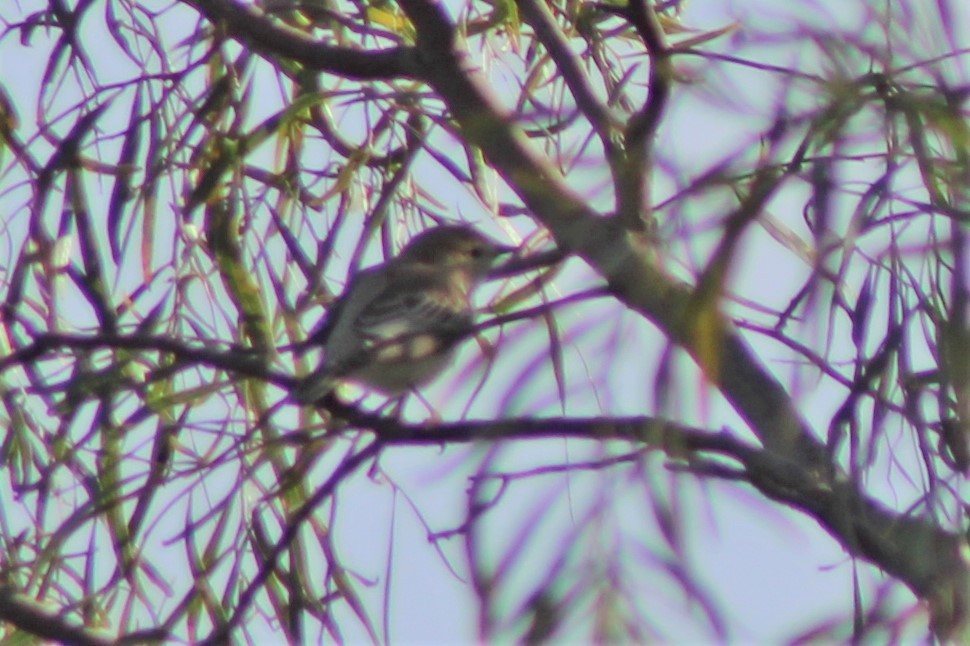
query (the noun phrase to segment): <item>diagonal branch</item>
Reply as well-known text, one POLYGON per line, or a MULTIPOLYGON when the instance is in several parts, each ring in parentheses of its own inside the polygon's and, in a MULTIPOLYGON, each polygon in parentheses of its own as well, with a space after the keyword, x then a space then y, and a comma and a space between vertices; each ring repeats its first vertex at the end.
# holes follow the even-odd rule
POLYGON ((140 633, 132 639, 131 636, 118 640, 110 635, 78 625, 73 625, 64 619, 63 613, 51 612, 36 601, 19 594, 4 586, 0 586, 0 620, 36 637, 74 646, 104 646, 121 643, 149 643, 162 641, 165 636, 164 631, 151 631, 140 633))
POLYGON ((181 0, 186 4, 196 9, 215 25, 223 25, 233 37, 257 52, 291 58, 313 69, 359 80, 373 80, 416 77, 413 48, 403 46, 374 51, 363 50, 324 44, 302 32, 273 21, 251 5, 239 3, 234 0, 181 0))
POLYGON ((811 500, 806 509, 852 553, 869 560, 906 582, 918 595, 929 601, 934 629, 940 637, 965 636, 970 630, 970 571, 961 556, 964 541, 928 521, 897 515, 866 495, 830 462, 823 447, 799 414, 784 387, 757 360, 743 339, 724 317, 716 313, 718 329, 724 330, 720 343, 713 350, 692 334, 687 314, 692 290, 664 274, 651 260, 649 246, 614 221, 601 218, 570 190, 559 173, 532 150, 516 125, 504 113, 456 48, 454 32, 441 6, 429 0, 399 0, 418 32, 417 43, 424 79, 438 92, 472 144, 478 145, 528 207, 553 233, 560 245, 584 258, 605 278, 618 298, 656 323, 671 338, 686 348, 700 364, 717 366, 717 373, 709 375, 770 451, 801 465, 813 477, 825 482, 831 494, 811 500), (719 355, 712 364, 701 359, 711 351, 719 355))
MULTIPOLYGON (((571 189, 554 167, 536 153, 521 132, 466 63, 462 54, 452 51, 453 33, 440 7, 426 0, 402 0, 402 5, 418 29, 418 46, 425 80, 440 94, 472 143, 480 146, 534 215, 550 229, 561 246, 585 259, 606 279, 615 296, 647 317, 696 357, 706 351, 691 334, 688 316, 692 289, 669 277, 652 261, 651 249, 642 237, 628 231, 615 220, 602 217, 571 189)), ((720 373, 707 376, 721 388, 767 447, 786 455, 811 460, 819 470, 826 470, 828 461, 823 447, 811 437, 811 430, 804 424, 782 385, 758 364, 750 350, 725 319, 719 327, 726 330, 720 350, 720 373)))

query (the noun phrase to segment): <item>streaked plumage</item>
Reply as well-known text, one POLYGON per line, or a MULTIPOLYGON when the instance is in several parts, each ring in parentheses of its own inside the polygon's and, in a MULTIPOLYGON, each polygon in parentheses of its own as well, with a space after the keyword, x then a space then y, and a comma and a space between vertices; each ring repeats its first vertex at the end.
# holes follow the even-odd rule
POLYGON ((380 265, 364 270, 354 277, 343 294, 331 308, 324 323, 308 340, 308 344, 323 344, 325 355, 322 365, 300 383, 294 395, 299 402, 310 403, 325 395, 340 380, 355 381, 390 395, 398 395, 433 378, 449 363, 455 345, 468 333, 473 323, 471 296, 473 289, 485 276, 497 256, 512 250, 492 241, 466 225, 445 225, 426 231, 411 241, 398 256, 380 265))

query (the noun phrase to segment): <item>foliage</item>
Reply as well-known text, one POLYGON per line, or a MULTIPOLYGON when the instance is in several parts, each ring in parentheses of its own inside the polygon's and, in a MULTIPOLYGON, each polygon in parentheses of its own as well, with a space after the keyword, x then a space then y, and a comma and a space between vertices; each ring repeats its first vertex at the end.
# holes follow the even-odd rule
POLYGON ((970 470, 970 333, 965 223, 968 211, 967 45, 951 27, 970 18, 956 1, 921 8, 878 2, 837 9, 802 1, 782 12, 770 3, 699 29, 679 1, 362 2, 37 0, 0 9, 0 196, 3 206, 0 326, 0 614, 3 633, 81 643, 286 639, 390 641, 423 616, 450 615, 482 641, 726 639, 738 631, 700 564, 720 529, 702 510, 752 506, 765 525, 813 519, 844 553, 846 603, 834 617, 784 627, 786 638, 970 638, 964 475, 970 470), (394 408, 349 387, 314 407, 297 407, 286 394, 318 358, 295 350, 355 270, 391 255, 418 230, 458 218, 524 248, 522 264, 482 292, 483 325, 448 376, 394 408), (476 617, 462 622, 463 595, 474 599, 476 617))

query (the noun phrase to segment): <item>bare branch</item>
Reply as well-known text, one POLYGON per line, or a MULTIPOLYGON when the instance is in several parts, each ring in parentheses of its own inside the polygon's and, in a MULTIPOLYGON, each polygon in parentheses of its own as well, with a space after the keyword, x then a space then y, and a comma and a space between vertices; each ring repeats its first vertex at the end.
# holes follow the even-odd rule
POLYGON ((409 78, 417 76, 412 48, 398 47, 375 51, 362 50, 323 44, 296 30, 271 21, 250 4, 243 4, 234 0, 181 0, 186 4, 195 8, 216 25, 224 25, 234 37, 258 52, 291 58, 298 61, 312 69, 361 80, 392 80, 396 78, 409 78))

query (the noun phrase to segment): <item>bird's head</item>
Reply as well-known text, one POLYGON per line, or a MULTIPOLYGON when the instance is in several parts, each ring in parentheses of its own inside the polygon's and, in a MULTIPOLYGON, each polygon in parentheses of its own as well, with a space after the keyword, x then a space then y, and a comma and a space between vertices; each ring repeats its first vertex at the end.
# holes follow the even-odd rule
POLYGON ((466 271, 475 276, 484 277, 499 256, 512 252, 515 248, 502 245, 488 238, 467 225, 444 225, 426 231, 414 238, 402 251, 398 257, 401 261, 418 263, 439 267, 443 270, 458 269, 466 271))

